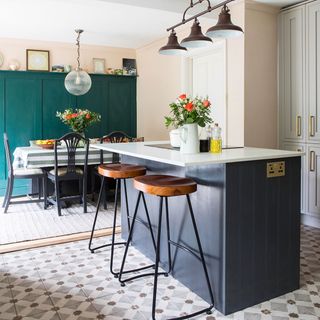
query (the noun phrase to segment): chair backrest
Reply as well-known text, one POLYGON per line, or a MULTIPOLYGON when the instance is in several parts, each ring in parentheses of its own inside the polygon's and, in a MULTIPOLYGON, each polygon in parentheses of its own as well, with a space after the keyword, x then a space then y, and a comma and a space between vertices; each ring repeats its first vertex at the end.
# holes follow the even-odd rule
MULTIPOLYGON (((114 131, 100 138, 100 143, 118 143, 137 142, 143 142, 144 138, 143 137, 137 138, 131 137, 125 133, 121 131, 114 131)), ((112 157, 112 162, 114 163, 119 162, 119 155, 113 152, 112 157)), ((100 163, 102 164, 104 159, 103 158, 103 150, 101 150, 100 155, 100 163)))
POLYGON ((58 150, 58 146, 59 142, 63 142, 67 149, 67 164, 66 168, 67 168, 64 178, 68 176, 72 177, 77 175, 76 168, 76 152, 80 142, 83 141, 84 143, 85 156, 84 161, 84 176, 87 172, 88 159, 89 143, 89 139, 85 138, 77 133, 68 133, 60 138, 55 140, 54 150, 55 156, 55 175, 58 176, 59 159, 58 150))
POLYGON ((4 133, 4 141, 5 153, 7 165, 8 171, 8 176, 12 176, 13 174, 13 170, 11 154, 9 144, 7 133, 4 133))

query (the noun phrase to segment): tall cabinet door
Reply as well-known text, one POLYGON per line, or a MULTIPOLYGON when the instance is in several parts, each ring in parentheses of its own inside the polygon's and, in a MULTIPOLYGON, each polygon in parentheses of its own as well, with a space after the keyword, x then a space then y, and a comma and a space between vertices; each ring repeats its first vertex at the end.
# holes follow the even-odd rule
POLYGON ((304 40, 305 24, 305 7, 299 7, 282 13, 281 21, 280 44, 281 42, 280 55, 280 90, 281 94, 280 99, 282 139, 301 141, 305 139, 304 110, 304 55, 305 45, 304 40))
POLYGON ((308 161, 307 187, 307 212, 311 214, 317 215, 320 219, 320 147, 313 146, 309 146, 307 155, 308 161))
POLYGON ((307 91, 306 95, 308 108, 308 136, 309 141, 320 141, 320 1, 310 2, 306 7, 307 27, 307 91))

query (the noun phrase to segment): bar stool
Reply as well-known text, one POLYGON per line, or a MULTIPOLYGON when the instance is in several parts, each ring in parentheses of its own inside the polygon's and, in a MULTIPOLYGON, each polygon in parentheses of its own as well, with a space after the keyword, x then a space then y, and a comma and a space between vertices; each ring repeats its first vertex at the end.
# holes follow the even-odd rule
POLYGON ((189 195, 197 190, 197 184, 191 179, 165 175, 146 175, 134 178, 134 186, 139 192, 139 193, 130 231, 129 232, 128 238, 118 278, 122 286, 125 286, 125 282, 132 280, 141 276, 133 276, 126 279, 122 279, 123 271, 130 243, 132 239, 139 202, 144 193, 157 196, 160 198, 158 222, 158 229, 156 247, 156 254, 154 272, 144 275, 153 275, 154 277, 153 297, 152 308, 152 319, 155 319, 156 303, 158 277, 161 273, 158 272, 160 259, 160 247, 163 204, 163 200, 165 200, 165 207, 167 235, 169 270, 162 274, 166 275, 171 272, 172 268, 171 249, 171 244, 190 253, 201 261, 208 290, 211 302, 210 306, 206 308, 188 315, 179 317, 173 319, 186 319, 204 313, 210 314, 214 304, 213 294, 205 261, 201 243, 195 219, 194 214, 189 195), (199 255, 192 249, 175 242, 170 239, 170 225, 168 205, 168 197, 177 196, 182 196, 185 195, 187 200, 190 215, 197 244, 198 245, 199 255))
MULTIPOLYGON (((142 166, 127 164, 114 163, 114 164, 99 165, 98 171, 102 178, 98 199, 95 216, 92 228, 91 235, 89 242, 89 250, 93 253, 97 250, 102 248, 111 246, 110 271, 117 279, 118 273, 113 270, 113 266, 114 248, 115 245, 125 245, 127 242, 115 242, 115 236, 116 222, 118 201, 120 193, 119 190, 121 186, 121 180, 123 182, 125 197, 126 208, 127 222, 128 229, 130 232, 130 221, 131 217, 129 211, 127 192, 126 179, 138 177, 146 174, 146 168, 142 166), (115 179, 116 183, 114 211, 112 235, 111 243, 106 244, 93 248, 92 247, 92 242, 100 206, 105 183, 106 183, 106 178, 111 178, 115 179)), ((146 224, 142 219, 136 218, 139 222, 144 224, 150 231, 151 237, 155 249, 155 240, 147 207, 146 202, 143 195, 143 200, 146 216, 148 223, 146 224)), ((137 271, 143 270, 155 266, 153 265, 149 265, 138 269, 137 271)))

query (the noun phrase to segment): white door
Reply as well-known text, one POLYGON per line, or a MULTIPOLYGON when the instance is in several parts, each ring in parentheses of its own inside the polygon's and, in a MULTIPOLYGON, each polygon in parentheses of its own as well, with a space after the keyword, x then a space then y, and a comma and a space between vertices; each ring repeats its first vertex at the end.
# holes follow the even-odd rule
POLYGON ((212 117, 215 123, 216 121, 222 129, 222 134, 223 144, 227 144, 227 138, 226 131, 227 122, 226 118, 227 114, 226 105, 226 60, 225 41, 220 42, 215 44, 213 48, 208 52, 197 55, 192 57, 192 96, 208 97, 212 104, 211 111, 212 109, 212 117))

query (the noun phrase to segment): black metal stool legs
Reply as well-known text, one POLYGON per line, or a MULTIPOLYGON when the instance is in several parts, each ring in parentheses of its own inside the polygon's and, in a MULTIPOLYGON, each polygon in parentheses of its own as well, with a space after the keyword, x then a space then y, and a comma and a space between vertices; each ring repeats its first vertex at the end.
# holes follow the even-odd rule
MULTIPOLYGON (((122 261, 121 266, 119 273, 119 281, 121 284, 121 286, 125 286, 125 282, 135 279, 147 276, 153 276, 154 272, 149 273, 145 273, 133 276, 129 278, 123 279, 122 276, 123 274, 141 271, 147 269, 152 268, 156 265, 153 264, 139 268, 128 270, 124 270, 125 263, 129 247, 132 240, 133 232, 136 221, 140 222, 147 227, 150 231, 151 236, 153 245, 156 252, 156 245, 149 214, 146 204, 145 198, 143 192, 139 191, 134 213, 132 217, 132 222, 131 227, 129 231, 127 242, 122 261), (137 214, 141 198, 142 197, 145 209, 146 216, 148 222, 144 223, 141 219, 137 217, 137 214)), ((160 273, 163 274, 168 274, 166 273, 160 273)))

